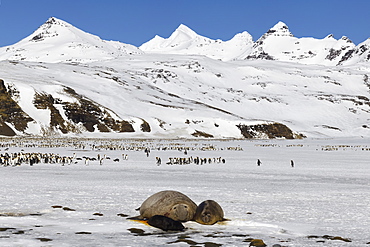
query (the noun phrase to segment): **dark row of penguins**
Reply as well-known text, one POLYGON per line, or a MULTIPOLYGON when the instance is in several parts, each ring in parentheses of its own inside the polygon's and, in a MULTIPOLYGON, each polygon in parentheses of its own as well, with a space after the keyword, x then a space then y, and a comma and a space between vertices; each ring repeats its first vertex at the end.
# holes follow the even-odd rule
MULTIPOLYGON (((120 158, 116 158, 112 159, 104 154, 104 155, 99 154, 95 157, 89 157, 85 156, 81 157, 77 157, 75 152, 72 156, 63 156, 58 154, 52 153, 17 152, 13 153, 5 152, 0 154, 0 166, 13 166, 20 166, 24 164, 32 166, 39 163, 48 164, 58 164, 62 165, 81 164, 81 163, 86 165, 95 164, 103 165, 106 160, 111 160, 114 162, 118 162, 128 160, 128 154, 122 154, 120 158)), ((202 165, 214 163, 216 164, 221 163, 223 164, 227 162, 224 158, 220 157, 207 158, 197 157, 170 157, 168 161, 164 164, 171 165, 186 165, 191 164, 202 165)), ((160 157, 156 157, 156 163, 158 166, 162 164, 162 160, 160 157)))
MULTIPOLYGON (((167 161, 166 164, 169 165, 185 165, 192 164, 201 165, 215 163, 221 163, 225 164, 226 162, 226 160, 224 158, 220 157, 206 158, 196 157, 189 156, 191 157, 169 157, 168 163, 167 161)), ((162 161, 160 157, 156 157, 156 163, 158 166, 162 164, 162 161)))
MULTIPOLYGON (((6 152, 0 154, 0 166, 21 166, 22 164, 26 164, 31 166, 42 163, 45 164, 59 164, 63 166, 66 165, 77 164, 82 162, 83 164, 88 165, 92 162, 96 162, 102 166, 106 160, 110 160, 111 158, 105 155, 101 155, 99 154, 95 157, 89 157, 85 156, 81 157, 76 157, 76 152, 71 156, 62 156, 58 154, 50 153, 34 153, 24 152, 10 153, 6 152)), ((128 160, 128 154, 122 154, 122 160, 128 160)), ((119 162, 120 161, 119 157, 112 160, 115 162, 119 162)))
POLYGON ((25 153, 21 152, 17 153, 9 153, 5 152, 7 153, 0 154, 0 166, 19 166, 23 164, 28 164, 31 166, 41 163, 50 164, 71 164, 75 158, 74 156, 70 157, 71 156, 61 156, 56 154, 50 153, 25 153))

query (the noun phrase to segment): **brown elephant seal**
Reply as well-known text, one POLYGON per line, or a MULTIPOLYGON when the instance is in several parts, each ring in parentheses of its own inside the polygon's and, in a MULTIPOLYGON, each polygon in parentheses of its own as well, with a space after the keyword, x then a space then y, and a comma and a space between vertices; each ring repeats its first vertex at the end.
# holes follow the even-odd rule
POLYGON ((194 221, 201 224, 208 225, 212 225, 216 223, 217 222, 227 220, 225 219, 224 218, 224 214, 223 210, 220 205, 216 202, 212 200, 206 200, 199 204, 196 210, 196 212, 194 216, 194 221))
POLYGON ((197 206, 190 198, 180 192, 176 191, 167 190, 165 191, 161 191, 154 194, 145 200, 140 207, 140 215, 138 218, 144 219, 148 219, 156 215, 162 215, 170 218, 176 221, 180 221, 185 222, 193 219, 197 206))

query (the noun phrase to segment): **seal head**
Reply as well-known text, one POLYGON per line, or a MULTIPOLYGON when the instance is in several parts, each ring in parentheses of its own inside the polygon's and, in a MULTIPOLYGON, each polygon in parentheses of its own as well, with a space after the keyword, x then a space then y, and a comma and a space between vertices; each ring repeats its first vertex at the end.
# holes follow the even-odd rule
POLYGON ((224 214, 223 210, 220 205, 216 202, 212 200, 206 200, 199 204, 196 210, 195 217, 194 215, 194 220, 198 223, 206 225, 212 225, 220 221, 224 221, 224 214))

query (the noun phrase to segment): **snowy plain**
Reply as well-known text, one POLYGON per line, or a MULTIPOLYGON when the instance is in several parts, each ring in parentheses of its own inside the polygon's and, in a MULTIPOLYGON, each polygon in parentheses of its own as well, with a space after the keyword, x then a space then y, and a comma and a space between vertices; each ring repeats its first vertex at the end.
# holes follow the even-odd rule
POLYGON ((250 239, 261 239, 269 246, 368 246, 370 239, 370 189, 370 140, 365 138, 282 140, 161 140, 97 139, 19 139, 5 138, 0 141, 0 154, 20 152, 50 153, 71 156, 76 152, 76 158, 95 157, 99 154, 109 157, 101 166, 97 161, 90 161, 87 166, 83 160, 75 159, 70 165, 52 164, 42 164, 0 167, 1 184, 0 201, 0 246, 206 246, 249 246, 250 239), (127 219, 125 215, 134 216, 139 213, 135 210, 147 197, 161 190, 177 190, 187 195, 197 204, 211 198, 221 205, 229 221, 208 226, 192 222, 183 223, 187 229, 183 232, 167 232, 127 219), (223 157, 226 162, 197 165, 166 165, 170 157, 192 157, 208 158, 223 157), (152 150, 148 158, 142 150, 147 147, 152 150), (161 157, 163 163, 158 166, 155 157, 161 157), (127 154, 128 160, 122 160, 122 154, 127 154), (257 167, 257 159, 261 159, 262 165, 257 167), (184 149, 188 149, 188 153, 184 155, 184 149), (291 159, 295 165, 291 168, 291 159), (120 162, 113 162, 117 157, 120 162))

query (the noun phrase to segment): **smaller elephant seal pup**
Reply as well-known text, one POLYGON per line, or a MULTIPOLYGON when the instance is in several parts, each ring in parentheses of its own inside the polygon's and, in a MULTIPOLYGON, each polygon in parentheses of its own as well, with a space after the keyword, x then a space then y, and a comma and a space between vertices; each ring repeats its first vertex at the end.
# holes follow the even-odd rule
POLYGON ((217 222, 227 220, 225 219, 224 218, 224 214, 223 210, 220 205, 216 202, 212 200, 206 200, 199 204, 196 210, 195 216, 194 217, 194 221, 201 224, 208 225, 212 225, 216 223, 217 222))
POLYGON ((188 197, 181 192, 169 190, 164 190, 166 191, 161 191, 154 194, 145 200, 140 207, 140 215, 136 218, 143 219, 148 219, 156 215, 162 215, 170 218, 176 221, 180 221, 184 222, 192 220, 194 216, 197 207, 195 203, 188 197))
POLYGON ((180 221, 176 221, 168 217, 160 215, 154 215, 154 216, 148 219, 147 223, 151 226, 161 229, 165 231, 183 231, 185 228, 180 221))

